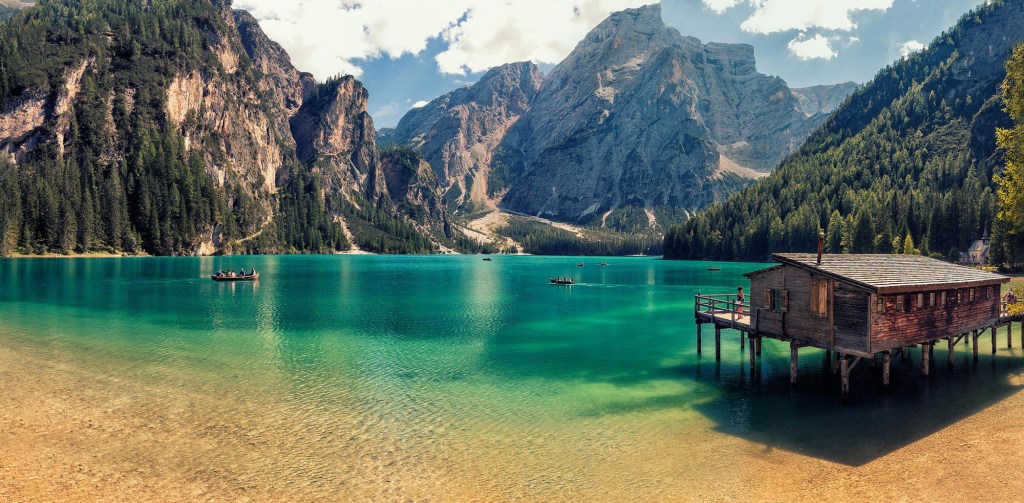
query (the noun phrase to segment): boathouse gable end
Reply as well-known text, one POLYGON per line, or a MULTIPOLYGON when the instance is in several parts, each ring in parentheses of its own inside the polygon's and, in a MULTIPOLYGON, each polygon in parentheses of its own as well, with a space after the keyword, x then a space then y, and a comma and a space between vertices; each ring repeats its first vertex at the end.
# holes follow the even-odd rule
POLYGON ((751 281, 751 306, 754 310, 752 323, 759 334, 805 345, 865 356, 988 328, 998 323, 1000 302, 999 285, 1008 281, 1007 277, 914 255, 824 255, 819 265, 816 254, 775 254, 777 265, 745 275, 751 281), (781 307, 773 300, 784 297, 787 302, 781 307))
POLYGON ((761 297, 752 300, 752 307, 759 309, 756 313, 757 332, 805 345, 828 349, 835 349, 853 354, 866 354, 869 349, 869 314, 868 310, 870 294, 858 285, 846 283, 829 275, 807 269, 781 264, 773 267, 746 275, 750 280, 752 294, 761 297), (781 292, 788 302, 784 309, 772 309, 767 300, 772 297, 769 292, 776 295, 781 292))

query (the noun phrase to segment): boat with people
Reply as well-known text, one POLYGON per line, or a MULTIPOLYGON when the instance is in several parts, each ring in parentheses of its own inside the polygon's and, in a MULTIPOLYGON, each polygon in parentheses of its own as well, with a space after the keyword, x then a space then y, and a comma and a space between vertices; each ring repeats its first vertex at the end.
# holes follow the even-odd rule
POLYGON ((237 272, 232 270, 226 271, 219 270, 216 274, 210 276, 213 281, 223 282, 238 281, 257 281, 260 275, 255 269, 252 269, 251 273, 246 273, 244 269, 241 269, 237 272))
POLYGON ((584 265, 584 263, 582 262, 580 262, 576 265, 579 267, 583 267, 584 265))
POLYGON ((485 257, 481 260, 486 261, 492 261, 493 259, 489 257, 485 257))
POLYGON ((719 267, 709 267, 708 266, 707 271, 719 271, 722 269, 719 267))
POLYGON ((574 279, 570 277, 562 277, 560 276, 556 278, 550 278, 551 284, 562 285, 574 285, 575 283, 574 279))

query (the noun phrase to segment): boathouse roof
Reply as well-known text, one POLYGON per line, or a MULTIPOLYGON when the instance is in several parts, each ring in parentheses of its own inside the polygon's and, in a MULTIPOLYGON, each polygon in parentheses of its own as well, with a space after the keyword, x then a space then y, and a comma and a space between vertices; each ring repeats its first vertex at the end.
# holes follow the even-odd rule
POLYGON ((798 253, 773 254, 773 259, 781 264, 747 275, 755 275, 775 269, 782 265, 789 265, 817 272, 882 294, 935 289, 958 288, 1005 283, 1011 279, 1005 276, 917 255, 871 254, 825 254, 819 266, 816 254, 798 253))

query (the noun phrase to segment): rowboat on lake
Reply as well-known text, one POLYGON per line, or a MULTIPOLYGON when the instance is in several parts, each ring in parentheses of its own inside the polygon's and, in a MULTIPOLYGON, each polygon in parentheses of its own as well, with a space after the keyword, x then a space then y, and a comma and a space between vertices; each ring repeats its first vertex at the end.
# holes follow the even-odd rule
POLYGON ((575 283, 572 277, 558 277, 556 278, 550 278, 551 284, 564 285, 572 285, 575 283))
POLYGON ((254 281, 258 280, 260 273, 253 274, 243 275, 231 274, 227 274, 211 275, 211 279, 214 281, 226 282, 233 281, 254 281))

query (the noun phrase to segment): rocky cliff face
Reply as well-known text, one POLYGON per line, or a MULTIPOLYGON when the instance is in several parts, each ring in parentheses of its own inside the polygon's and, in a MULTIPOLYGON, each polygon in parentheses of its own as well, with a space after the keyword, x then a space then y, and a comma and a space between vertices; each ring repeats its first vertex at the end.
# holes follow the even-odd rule
POLYGON ((446 198, 453 207, 464 207, 469 210, 487 206, 489 202, 487 193, 492 155, 508 129, 527 111, 542 82, 542 76, 536 66, 528 61, 500 66, 490 70, 473 86, 461 88, 439 97, 423 107, 415 109, 406 114, 389 138, 393 141, 409 145, 417 149, 439 176, 446 192, 446 198))
POLYGON ((325 175, 328 189, 337 191, 356 190, 373 200, 387 195, 376 144, 376 134, 372 119, 367 111, 368 93, 361 83, 349 75, 319 86, 291 120, 291 128, 297 144, 297 153, 300 161, 325 175))
POLYGON ((264 76, 259 81, 260 89, 274 97, 277 106, 286 111, 289 117, 293 116, 305 101, 309 99, 315 91, 316 81, 310 73, 300 73, 292 64, 289 56, 281 46, 267 37, 258 24, 257 20, 249 12, 236 10, 233 15, 243 45, 247 54, 255 67, 264 76))
POLYGON ((796 88, 790 89, 798 101, 798 107, 805 115, 809 117, 821 114, 829 114, 838 108, 847 97, 860 87, 856 82, 847 82, 842 84, 812 86, 804 88, 796 88))
MULTIPOLYGON (((66 67, 61 79, 32 79, 38 74, 24 58, 5 76, 15 81, 35 83, 7 96, 8 87, 0 88, 0 149, 11 164, 27 166, 17 174, 45 191, 51 190, 31 166, 47 163, 51 151, 81 164, 82 176, 92 176, 99 165, 104 176, 124 177, 72 197, 76 206, 60 210, 88 215, 103 211, 123 213, 111 232, 94 232, 92 217, 81 217, 77 249, 145 251, 153 254, 215 253, 236 251, 334 251, 348 246, 342 229, 358 227, 356 238, 389 244, 383 251, 430 251, 433 232, 440 238, 453 238, 449 217, 441 201, 436 176, 419 168, 386 170, 377 149, 375 128, 366 109, 368 92, 351 76, 317 85, 312 76, 295 70, 286 52, 264 34, 253 17, 222 0, 170 0, 191 18, 179 19, 171 7, 157 14, 143 6, 131 6, 126 15, 108 6, 73 6, 102 20, 109 16, 108 27, 86 33, 78 46, 60 49, 63 54, 85 54, 66 67), (138 24, 168 26, 173 33, 136 37, 124 19, 127 14, 138 24), (402 247, 413 221, 425 235, 415 235, 418 248, 402 247), (142 58, 132 63, 131 78, 121 78, 126 57, 142 58), (110 199, 110 191, 123 207, 107 209, 99 201, 110 199), (108 167, 127 162, 133 177, 108 167), (163 58, 160 51, 185 47, 174 57, 163 58), (193 222, 178 211, 196 213, 193 222), (390 198, 388 174, 396 193, 390 198), (401 226, 400 236, 388 234, 401 226), (163 49, 146 50, 146 43, 163 49), (203 201, 187 201, 202 194, 203 201)), ((47 241, 39 251, 73 249, 75 231, 62 231, 56 219, 32 224, 47 241)), ((24 26, 5 23, 4 29, 34 43, 37 52, 53 43, 24 26)), ((21 229, 20 220, 35 222, 45 216, 25 207, 18 220, 0 218, 0 226, 21 229)), ((42 240, 34 234, 21 236, 22 244, 0 246, 0 254, 42 240)), ((60 6, 45 4, 34 7, 59 20, 60 6)), ((7 45, 0 50, 16 52, 20 48, 7 45)), ((59 67, 54 60, 40 64, 59 67)))
POLYGON ((617 13, 598 26, 546 77, 528 112, 511 128, 500 146, 499 162, 509 185, 501 205, 516 211, 582 223, 605 219, 620 208, 639 207, 670 219, 718 200, 743 182, 739 178, 753 178, 771 169, 781 158, 795 148, 823 118, 809 118, 798 108, 798 100, 783 80, 756 72, 752 47, 746 45, 703 43, 691 37, 684 37, 663 23, 659 4, 617 13))
POLYGON ((382 171, 389 195, 399 211, 418 224, 450 239, 455 237, 450 215, 443 203, 443 186, 431 166, 418 154, 410 150, 396 150, 383 154, 381 161, 382 171))

